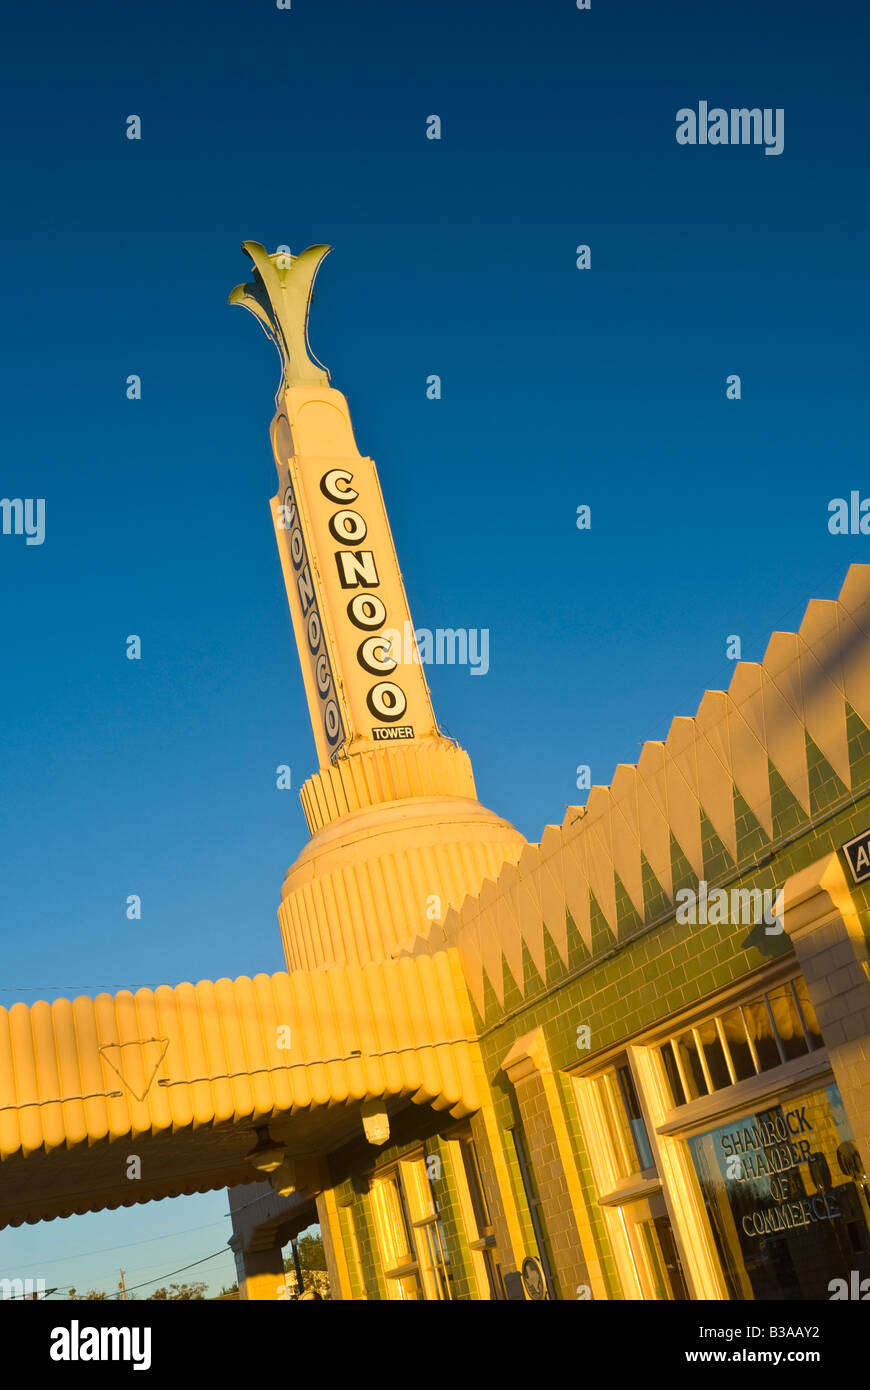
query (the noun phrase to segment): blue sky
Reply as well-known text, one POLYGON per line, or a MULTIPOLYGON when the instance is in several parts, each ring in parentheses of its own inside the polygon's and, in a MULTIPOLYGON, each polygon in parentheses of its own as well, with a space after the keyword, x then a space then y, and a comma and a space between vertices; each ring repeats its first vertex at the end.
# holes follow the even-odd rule
MULTIPOLYGON (((0 1003, 282 968, 276 911, 283 875, 307 837, 296 794, 275 789, 275 767, 290 764, 296 789, 316 764, 268 508, 275 476, 266 434, 279 370, 274 349, 226 295, 249 271, 239 242, 336 247, 317 277, 310 344, 348 399, 360 449, 376 458, 416 624, 490 629, 490 673, 430 668, 436 714, 472 755, 480 797, 534 840, 576 800, 575 767, 585 762, 599 783, 732 675, 725 638, 740 634, 744 658, 761 659, 770 630, 796 627, 811 596, 835 597, 850 562, 870 557, 870 538, 829 535, 828 500, 869 489, 863 410, 867 364, 865 11, 856 5, 643 3, 438 4, 295 0, 290 12, 257 3, 70 7, 56 1, 6 17, 7 79, 0 97, 5 144, 3 449, 0 496, 46 499, 45 544, 0 535, 3 618, 0 777, 0 1003), (784 149, 677 145, 675 112, 699 103, 784 109, 784 149), (124 659, 129 633, 141 635, 143 660, 124 659), (728 374, 741 374, 742 400, 725 400, 728 374), (125 139, 127 115, 142 117, 142 141, 125 139), (124 916, 129 893, 142 896, 142 921, 124 916), (426 140, 426 116, 441 115, 442 140, 426 140), (128 374, 142 377, 142 400, 125 399, 128 374), (577 531, 576 507, 592 506, 592 530, 577 531), (426 378, 442 377, 443 399, 426 400, 426 378), (575 268, 579 243, 591 246, 592 269, 575 268)), ((121 1253, 79 1254, 161 1236, 135 1253, 168 1271, 219 1248, 230 1234, 225 1193, 8 1232, 1 1239, 3 1275, 61 1256, 71 1284, 114 1287, 121 1253)), ((218 1284, 232 1278, 231 1259, 206 1266, 218 1284)))

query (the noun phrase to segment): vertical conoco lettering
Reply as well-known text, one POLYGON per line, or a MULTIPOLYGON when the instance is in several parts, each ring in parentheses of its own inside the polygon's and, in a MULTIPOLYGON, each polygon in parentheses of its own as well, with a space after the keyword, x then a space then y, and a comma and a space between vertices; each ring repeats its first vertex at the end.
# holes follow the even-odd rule
POLYGON ((378 585, 379 579, 374 557, 372 551, 339 551, 335 556, 341 585, 344 589, 359 587, 374 587, 378 585))
POLYGON ((313 583, 310 572, 310 568, 307 563, 304 569, 297 579, 297 586, 303 614, 307 613, 308 609, 314 601, 314 594, 313 583))
POLYGON ((358 492, 350 487, 339 487, 339 483, 348 484, 352 481, 353 474, 347 470, 341 469, 333 469, 326 473, 321 480, 320 489, 325 496, 331 500, 340 503, 354 502, 358 497, 358 492))

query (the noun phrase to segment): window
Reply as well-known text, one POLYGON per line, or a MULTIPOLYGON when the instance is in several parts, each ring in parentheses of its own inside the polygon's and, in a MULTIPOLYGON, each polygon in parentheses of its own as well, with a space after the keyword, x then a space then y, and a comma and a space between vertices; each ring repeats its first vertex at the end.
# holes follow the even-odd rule
POLYGON ((455 1165, 454 1172, 461 1211, 480 1299, 499 1300, 505 1297, 495 1237, 480 1171, 476 1147, 470 1134, 462 1134, 457 1138, 448 1141, 448 1149, 455 1165))
POLYGON ((596 1078, 617 1169, 620 1177, 627 1178, 634 1174, 654 1167, 653 1159, 632 1076, 627 1065, 623 1064, 596 1078))
POLYGON ((836 1088, 827 1085, 830 1075, 824 1045, 803 978, 770 968, 766 990, 757 981, 752 994, 729 993, 705 1018, 690 1017, 663 1042, 660 1035, 630 1049, 631 1064, 666 1193, 693 1298, 826 1298, 824 1274, 835 1259, 870 1257, 867 1224, 860 1219, 862 1182, 842 1183, 852 1150, 836 1088))
POLYGON ((430 1300, 450 1300, 453 1296, 453 1279, 444 1231, 424 1157, 408 1162, 403 1162, 399 1166, 405 1185, 408 1206, 425 1297, 430 1300))
POLYGON ((575 1079, 575 1092, 601 1208, 611 1239, 626 1299, 685 1300, 688 1295, 679 1253, 673 1233, 632 1069, 626 1057, 593 1078, 575 1079))
POLYGON ((397 1169, 391 1174, 373 1180, 370 1189, 372 1211, 383 1270, 387 1285, 388 1297, 392 1300, 414 1300, 422 1298, 422 1289, 411 1239, 404 1198, 397 1169))
POLYGON ((870 1212, 863 1164, 856 1148, 837 1086, 833 1084, 755 1110, 689 1138, 688 1144, 730 1298, 772 1300, 829 1300, 831 1280, 856 1269, 861 1279, 870 1274, 870 1212))
POLYGON ((371 1185, 371 1204, 380 1255, 389 1298, 393 1300, 451 1300, 453 1279, 443 1228, 429 1180, 423 1156, 400 1162, 394 1169, 373 1179, 371 1185))
POLYGON ((657 1300, 684 1300, 688 1298, 681 1264, 663 1197, 659 1191, 647 1197, 622 1204, 620 1210, 639 1283, 645 1298, 657 1300))
POLYGON ((667 1078, 673 1105, 678 1107, 776 1067, 822 1047, 822 1039, 804 980, 798 977, 744 1004, 717 1015, 696 1026, 685 1029, 660 1046, 658 1050, 667 1078))
POLYGON ((526 1151, 524 1137, 518 1126, 511 1130, 523 1187, 531 1219, 538 1255, 543 1272, 549 1298, 554 1300, 556 1296, 545 1232, 540 1209, 541 1200, 536 1191, 526 1151))

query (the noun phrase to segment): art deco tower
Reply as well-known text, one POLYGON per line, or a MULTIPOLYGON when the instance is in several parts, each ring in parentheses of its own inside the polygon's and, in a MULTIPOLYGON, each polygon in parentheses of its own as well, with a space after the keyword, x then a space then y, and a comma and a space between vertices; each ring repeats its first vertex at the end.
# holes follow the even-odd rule
POLYGON ((357 450, 345 397, 329 385, 329 373, 308 353, 307 320, 315 274, 330 247, 314 245, 297 256, 269 254, 256 241, 242 244, 254 264, 253 283, 236 287, 229 299, 253 312, 277 346, 284 367, 270 434, 279 480, 272 513, 320 765, 300 793, 312 839, 285 876, 279 915, 288 971, 375 961, 394 955, 508 862, 517 861, 525 842, 517 830, 477 802, 469 756, 438 729, 422 664, 393 649, 383 634, 411 623, 407 600, 374 463, 357 450))

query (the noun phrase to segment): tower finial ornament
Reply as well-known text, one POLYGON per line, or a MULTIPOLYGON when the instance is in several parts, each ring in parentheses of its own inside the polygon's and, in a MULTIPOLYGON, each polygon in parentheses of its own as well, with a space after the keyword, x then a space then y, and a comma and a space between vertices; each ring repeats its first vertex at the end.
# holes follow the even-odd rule
POLYGON ((229 303, 242 305, 252 312, 276 346, 281 356, 285 387, 304 385, 329 387, 330 380, 328 370, 312 356, 308 342, 307 326, 314 281, 320 265, 332 248, 326 245, 313 245, 294 257, 285 252, 267 253, 263 245, 254 241, 244 241, 241 247, 254 263, 253 282, 236 286, 229 295, 229 303))

